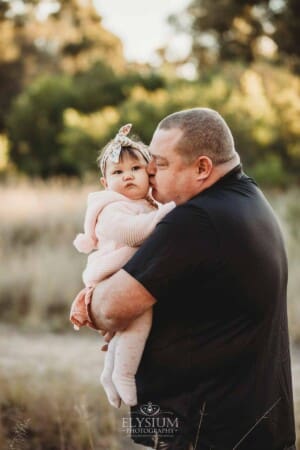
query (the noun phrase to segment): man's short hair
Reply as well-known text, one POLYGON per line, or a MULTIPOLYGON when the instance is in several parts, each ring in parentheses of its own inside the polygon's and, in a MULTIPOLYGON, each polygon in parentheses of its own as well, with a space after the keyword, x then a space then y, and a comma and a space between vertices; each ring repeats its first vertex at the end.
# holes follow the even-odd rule
POLYGON ((227 124, 220 114, 216 111, 208 108, 193 108, 173 113, 167 116, 159 123, 158 128, 166 130, 174 128, 178 128, 182 130, 183 134, 177 145, 177 151, 188 164, 201 155, 208 156, 212 161, 214 166, 231 160, 236 154, 233 136, 227 124))

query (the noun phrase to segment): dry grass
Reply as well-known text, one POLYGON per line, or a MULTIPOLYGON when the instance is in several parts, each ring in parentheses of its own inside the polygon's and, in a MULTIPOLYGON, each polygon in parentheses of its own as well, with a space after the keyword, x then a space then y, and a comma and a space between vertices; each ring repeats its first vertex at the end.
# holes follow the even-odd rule
POLYGON ((0 302, 1 312, 0 337, 0 449, 15 450, 126 450, 140 448, 119 432, 121 415, 127 415, 126 407, 116 411, 109 404, 99 381, 99 376, 102 369, 103 354, 100 350, 101 337, 90 330, 83 330, 79 333, 74 332, 68 318, 71 301, 82 286, 81 273, 87 257, 78 253, 71 244, 76 233, 81 231, 88 192, 98 189, 97 185, 82 185, 58 180, 47 183, 38 182, 30 184, 23 182, 2 186, 0 193, 0 256, 1 260, 0 283, 0 302))
POLYGON ((267 192, 267 196, 274 209, 281 224, 283 230, 288 256, 289 271, 288 292, 288 306, 290 333, 291 338, 293 342, 300 344, 300 303, 299 299, 300 285, 300 279, 299 275, 300 267, 300 204, 299 199, 300 193, 300 189, 293 188, 286 192, 267 192))
POLYGON ((116 410, 109 405, 99 380, 103 362, 103 354, 100 350, 101 338, 97 333, 91 331, 62 335, 45 333, 41 335, 34 333, 21 333, 9 327, 0 326, 0 362, 1 366, 0 379, 0 448, 14 450, 127 450, 141 448, 132 443, 130 439, 121 433, 121 417, 128 414, 127 408, 123 406, 120 410, 116 410))
MULTIPOLYGON (((135 444, 121 432, 122 417, 126 417, 128 413, 126 406, 117 411, 109 405, 99 381, 99 375, 102 369, 103 353, 99 350, 102 337, 90 330, 83 330, 66 335, 47 333, 20 332, 14 328, 1 325, 0 330, 0 448, 10 450, 136 450, 144 448, 135 444)), ((300 351, 296 347, 292 353, 294 389, 296 417, 300 417, 300 351)), ((297 448, 300 450, 300 441, 297 448)))
POLYGON ((72 241, 77 233, 82 230, 86 198, 89 191, 98 189, 97 185, 83 186, 75 182, 53 181, 49 183, 36 182, 32 184, 24 182, 2 186, 0 193, 0 253, 1 263, 0 284, 0 306, 3 312, 3 317, 6 321, 26 326, 58 330, 66 329, 69 305, 75 295, 82 286, 81 273, 86 262, 86 257, 78 253, 72 245, 72 241))

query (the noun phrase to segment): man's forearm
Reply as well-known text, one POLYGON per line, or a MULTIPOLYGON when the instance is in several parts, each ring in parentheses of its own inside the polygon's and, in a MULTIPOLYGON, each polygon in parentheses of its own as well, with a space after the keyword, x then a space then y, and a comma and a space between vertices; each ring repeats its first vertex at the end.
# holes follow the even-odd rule
POLYGON ((89 312, 92 320, 94 324, 98 329, 111 331, 115 332, 117 331, 121 331, 129 325, 130 321, 123 318, 118 318, 115 316, 110 316, 108 311, 107 304, 109 300, 106 293, 108 290, 108 286, 106 286, 110 284, 110 279, 108 278, 97 285, 94 291, 92 296, 92 300, 89 308, 89 312))
POLYGON ((153 297, 141 284, 125 271, 121 269, 113 275, 98 284, 93 292, 91 304, 89 306, 89 312, 95 326, 100 329, 111 331, 121 331, 127 328, 132 321, 141 315, 147 310, 154 305, 155 301, 153 297))

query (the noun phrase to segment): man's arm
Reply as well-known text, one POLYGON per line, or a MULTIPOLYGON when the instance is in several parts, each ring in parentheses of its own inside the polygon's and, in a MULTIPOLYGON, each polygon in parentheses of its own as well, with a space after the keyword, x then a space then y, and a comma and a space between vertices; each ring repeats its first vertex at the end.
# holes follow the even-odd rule
POLYGON ((125 271, 121 269, 110 277, 99 283, 96 287, 94 291, 90 308, 90 313, 94 323, 98 328, 114 332, 124 330, 130 323, 130 322, 142 314, 148 309, 153 306, 156 301, 149 291, 145 289, 143 285, 125 271))

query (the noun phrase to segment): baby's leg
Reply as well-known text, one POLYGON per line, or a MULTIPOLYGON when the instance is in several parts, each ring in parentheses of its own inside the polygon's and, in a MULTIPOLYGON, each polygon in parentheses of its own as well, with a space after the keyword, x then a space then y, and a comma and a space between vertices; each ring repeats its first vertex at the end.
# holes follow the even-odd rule
POLYGON ((127 329, 119 333, 119 337, 115 349, 115 359, 112 377, 115 386, 121 398, 126 405, 133 406, 137 404, 137 397, 135 380, 135 376, 141 359, 145 344, 151 328, 152 320, 152 307, 131 323, 127 329))
POLYGON ((121 404, 121 400, 112 380, 112 375, 114 367, 115 354, 115 350, 118 339, 118 334, 116 334, 110 342, 108 346, 108 349, 105 356, 104 363, 104 367, 100 379, 102 385, 106 393, 108 399, 111 405, 117 408, 119 408, 121 404))

